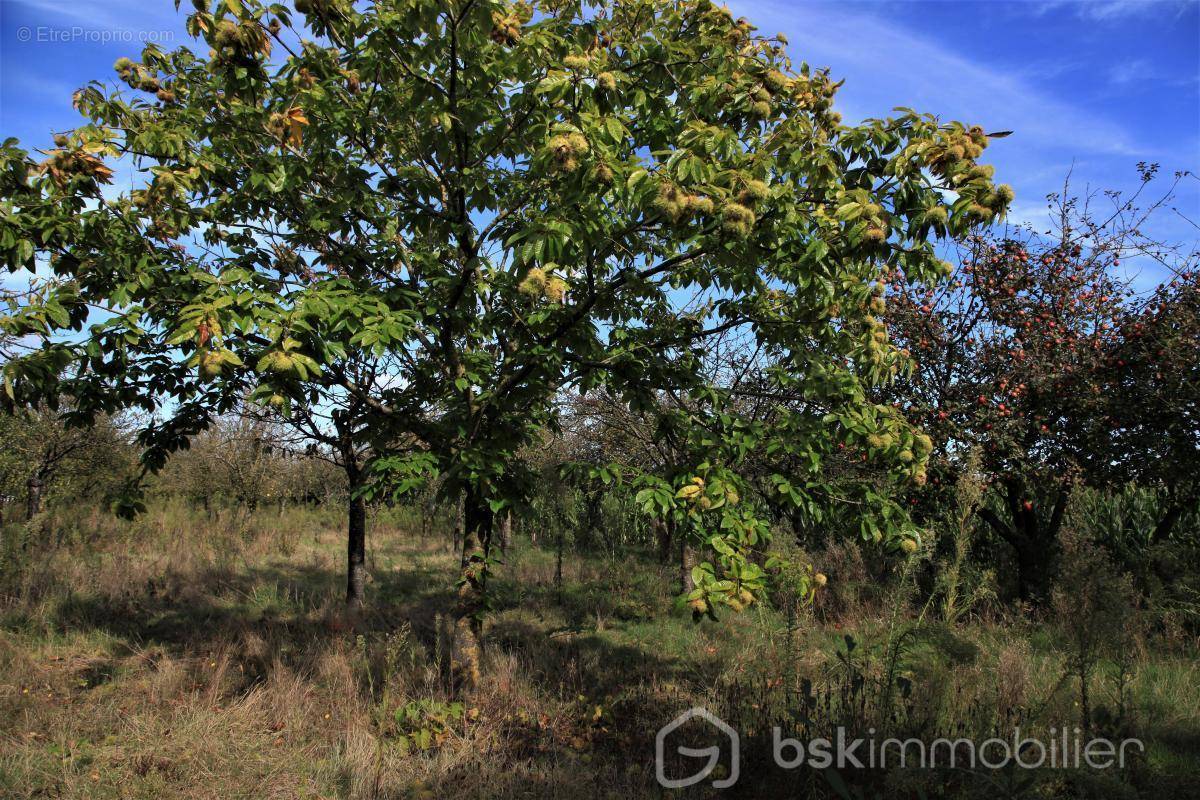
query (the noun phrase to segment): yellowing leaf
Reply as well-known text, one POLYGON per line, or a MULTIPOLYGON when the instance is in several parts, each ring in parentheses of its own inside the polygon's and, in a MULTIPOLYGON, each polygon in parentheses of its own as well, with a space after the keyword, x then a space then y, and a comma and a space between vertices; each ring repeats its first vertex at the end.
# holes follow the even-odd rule
POLYGON ((291 107, 285 114, 287 121, 289 130, 288 134, 289 142, 294 146, 299 148, 302 144, 302 126, 308 125, 309 121, 305 115, 303 109, 298 107, 291 107))

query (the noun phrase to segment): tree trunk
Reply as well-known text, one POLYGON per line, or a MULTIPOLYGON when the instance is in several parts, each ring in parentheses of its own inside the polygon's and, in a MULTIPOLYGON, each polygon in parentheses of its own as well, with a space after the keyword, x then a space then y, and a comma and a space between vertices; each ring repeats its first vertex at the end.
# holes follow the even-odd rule
POLYGON ((347 580, 346 603, 348 608, 357 610, 362 606, 365 596, 366 562, 365 557, 365 528, 366 512, 364 500, 357 493, 362 484, 362 477, 355 459, 349 457, 346 464, 349 490, 347 542, 347 580))
POLYGON ((595 546, 597 539, 597 535, 600 531, 601 504, 604 496, 603 491, 596 491, 588 496, 586 503, 586 513, 585 522, 582 528, 581 534, 575 541, 583 542, 585 546, 595 546))
POLYGON ((557 604, 561 606, 563 602, 562 591, 562 573, 563 559, 564 535, 562 526, 560 525, 557 530, 556 545, 556 567, 555 576, 556 598, 557 604))
POLYGON ((1060 487, 1047 520, 1043 523, 1036 506, 1027 498, 1023 484, 1018 480, 1006 481, 1006 502, 1009 519, 1004 520, 988 507, 980 507, 977 514, 1003 539, 1013 548, 1016 560, 1018 596, 1021 600, 1034 604, 1041 604, 1049 597, 1057 571, 1061 549, 1059 537, 1072 487, 1068 485, 1060 487))
POLYGON ((465 521, 464 504, 464 498, 460 496, 455 505, 455 522, 452 528, 451 536, 452 540, 452 548, 453 552, 458 553, 462 552, 460 548, 462 540, 465 521))
POLYGON ((1166 512, 1156 525, 1151 537, 1151 543, 1158 543, 1167 540, 1181 517, 1184 510, 1182 504, 1175 502, 1171 502, 1166 512))
POLYGON ((498 529, 499 546, 502 552, 506 554, 511 547, 513 524, 512 512, 507 512, 501 517, 498 529))
POLYGON ((695 553, 693 549, 689 544, 686 534, 679 537, 680 569, 681 593, 685 594, 689 593, 695 588, 695 584, 692 578, 692 570, 696 565, 695 553))
POLYGON ((27 518, 31 520, 41 511, 42 503, 43 482, 40 477, 35 475, 27 480, 27 518))
POLYGON ((423 542, 428 538, 431 525, 437 510, 435 496, 431 496, 422 502, 421 526, 421 538, 423 542))
POLYGON ((1018 579, 1018 594, 1022 601, 1038 605, 1044 603, 1050 596, 1057 565, 1057 543, 1052 547, 1026 540, 1017 551, 1018 579))
POLYGON ((665 565, 669 563, 671 555, 671 545, 672 541, 671 530, 672 525, 668 521, 656 518, 653 523, 653 527, 657 538, 658 559, 659 563, 665 565))
POLYGON ((478 687, 480 682, 482 616, 486 608, 487 556, 490 550, 493 521, 492 511, 473 487, 464 492, 463 504, 462 553, 454 616, 454 628, 451 634, 450 655, 450 667, 452 683, 456 691, 469 692, 478 687))

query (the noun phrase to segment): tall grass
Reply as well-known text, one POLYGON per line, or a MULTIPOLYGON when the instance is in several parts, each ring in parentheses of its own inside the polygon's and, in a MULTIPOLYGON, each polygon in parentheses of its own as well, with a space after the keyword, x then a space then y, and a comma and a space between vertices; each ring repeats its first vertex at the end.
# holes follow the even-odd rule
MULTIPOLYGON (((1008 615, 951 626, 926 614, 917 581, 863 571, 848 545, 810 555, 832 579, 816 606, 787 609, 763 604, 700 626, 670 610, 676 570, 644 553, 605 546, 566 549, 560 569, 554 540, 520 538, 506 556, 493 586, 496 607, 486 630, 487 681, 469 699, 451 696, 441 633, 457 565, 444 515, 431 526, 427 509, 400 508, 375 511, 369 527, 370 607, 360 620, 341 614, 344 547, 341 513, 335 508, 196 509, 165 499, 129 524, 86 509, 50 511, 37 525, 6 529, 14 542, 0 601, 0 797, 43 797, 656 797, 653 736, 660 726, 693 704, 712 708, 743 731, 746 760, 737 796, 839 796, 839 785, 865 796, 991 797, 993 775, 917 775, 902 772, 784 773, 769 768, 769 729, 776 724, 813 735, 841 726, 920 735, 951 731, 985 734, 1019 721, 1036 729, 1079 717, 1060 625, 1008 615)), ((1147 762, 1117 776, 1045 774, 1030 786, 1043 796, 1080 796, 1082 781, 1102 781, 1104 791, 1191 797, 1200 719, 1195 661, 1163 649, 1149 633, 1126 665, 1102 656, 1091 676, 1092 704, 1113 709, 1121 696, 1128 730, 1149 740, 1147 762)))

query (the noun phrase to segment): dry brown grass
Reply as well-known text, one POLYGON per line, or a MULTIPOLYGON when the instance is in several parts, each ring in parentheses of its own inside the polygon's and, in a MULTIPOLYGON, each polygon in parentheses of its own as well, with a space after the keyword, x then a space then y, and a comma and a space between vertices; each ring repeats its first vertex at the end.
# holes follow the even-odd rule
MULTIPOLYGON (((489 654, 487 687, 469 699, 469 711, 438 747, 418 754, 400 746, 393 711, 414 698, 449 702, 437 631, 455 561, 442 542, 418 542, 376 525, 372 554, 376 610, 350 621, 341 612, 340 532, 328 527, 285 537, 218 517, 201 536, 183 528, 179 508, 154 511, 105 547, 59 548, 38 555, 9 588, 0 648, 0 795, 16 797, 127 798, 537 796, 586 788, 581 772, 598 726, 576 696, 565 696, 563 685, 581 688, 586 681, 570 656, 565 671, 535 659, 556 657, 558 649, 498 648, 489 654), (562 674, 566 682, 548 689, 545 677, 562 674)), ((549 586, 545 564, 535 560, 521 566, 521 581, 549 586)))
MULTIPOLYGON (((371 527, 371 606, 361 618, 349 620, 341 612, 342 540, 334 520, 311 515, 200 518, 167 506, 124 528, 117 523, 85 544, 45 549, 10 583, 0 605, 0 796, 83 798, 378 798, 659 797, 653 774, 653 734, 661 724, 691 705, 704 704, 735 716, 745 728, 766 731, 788 677, 837 681, 836 649, 852 626, 871 662, 867 674, 877 679, 887 632, 880 621, 878 592, 858 608, 852 586, 816 616, 809 616, 791 654, 779 615, 765 608, 699 626, 667 612, 674 570, 637 559, 568 558, 561 587, 555 586, 553 553, 523 545, 510 555, 493 586, 497 607, 486 630, 486 682, 451 723, 436 729, 436 745, 419 752, 403 743, 414 732, 395 713, 413 703, 450 704, 443 634, 455 562, 445 539, 417 540, 383 516, 371 527)), ((1071 693, 1054 684, 1061 666, 1051 644, 992 629, 958 632, 983 652, 972 662, 949 663, 936 648, 916 648, 904 665, 924 710, 949 716, 1040 704, 1056 713, 1070 714, 1071 693)), ((1166 739, 1161 758, 1180 767, 1200 723, 1193 664, 1144 657, 1134 675, 1133 693, 1144 713, 1167 718, 1175 740, 1166 739)), ((861 558, 849 549, 836 554, 847 577, 860 568, 861 558)))

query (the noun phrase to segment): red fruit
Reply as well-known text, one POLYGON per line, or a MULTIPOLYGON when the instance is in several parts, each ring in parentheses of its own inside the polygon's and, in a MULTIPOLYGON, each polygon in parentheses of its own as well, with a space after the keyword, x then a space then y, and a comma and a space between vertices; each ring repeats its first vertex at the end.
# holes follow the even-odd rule
POLYGON ((1025 511, 1031 511, 1033 508, 1033 504, 1030 500, 1025 500, 1022 505, 1025 511))

